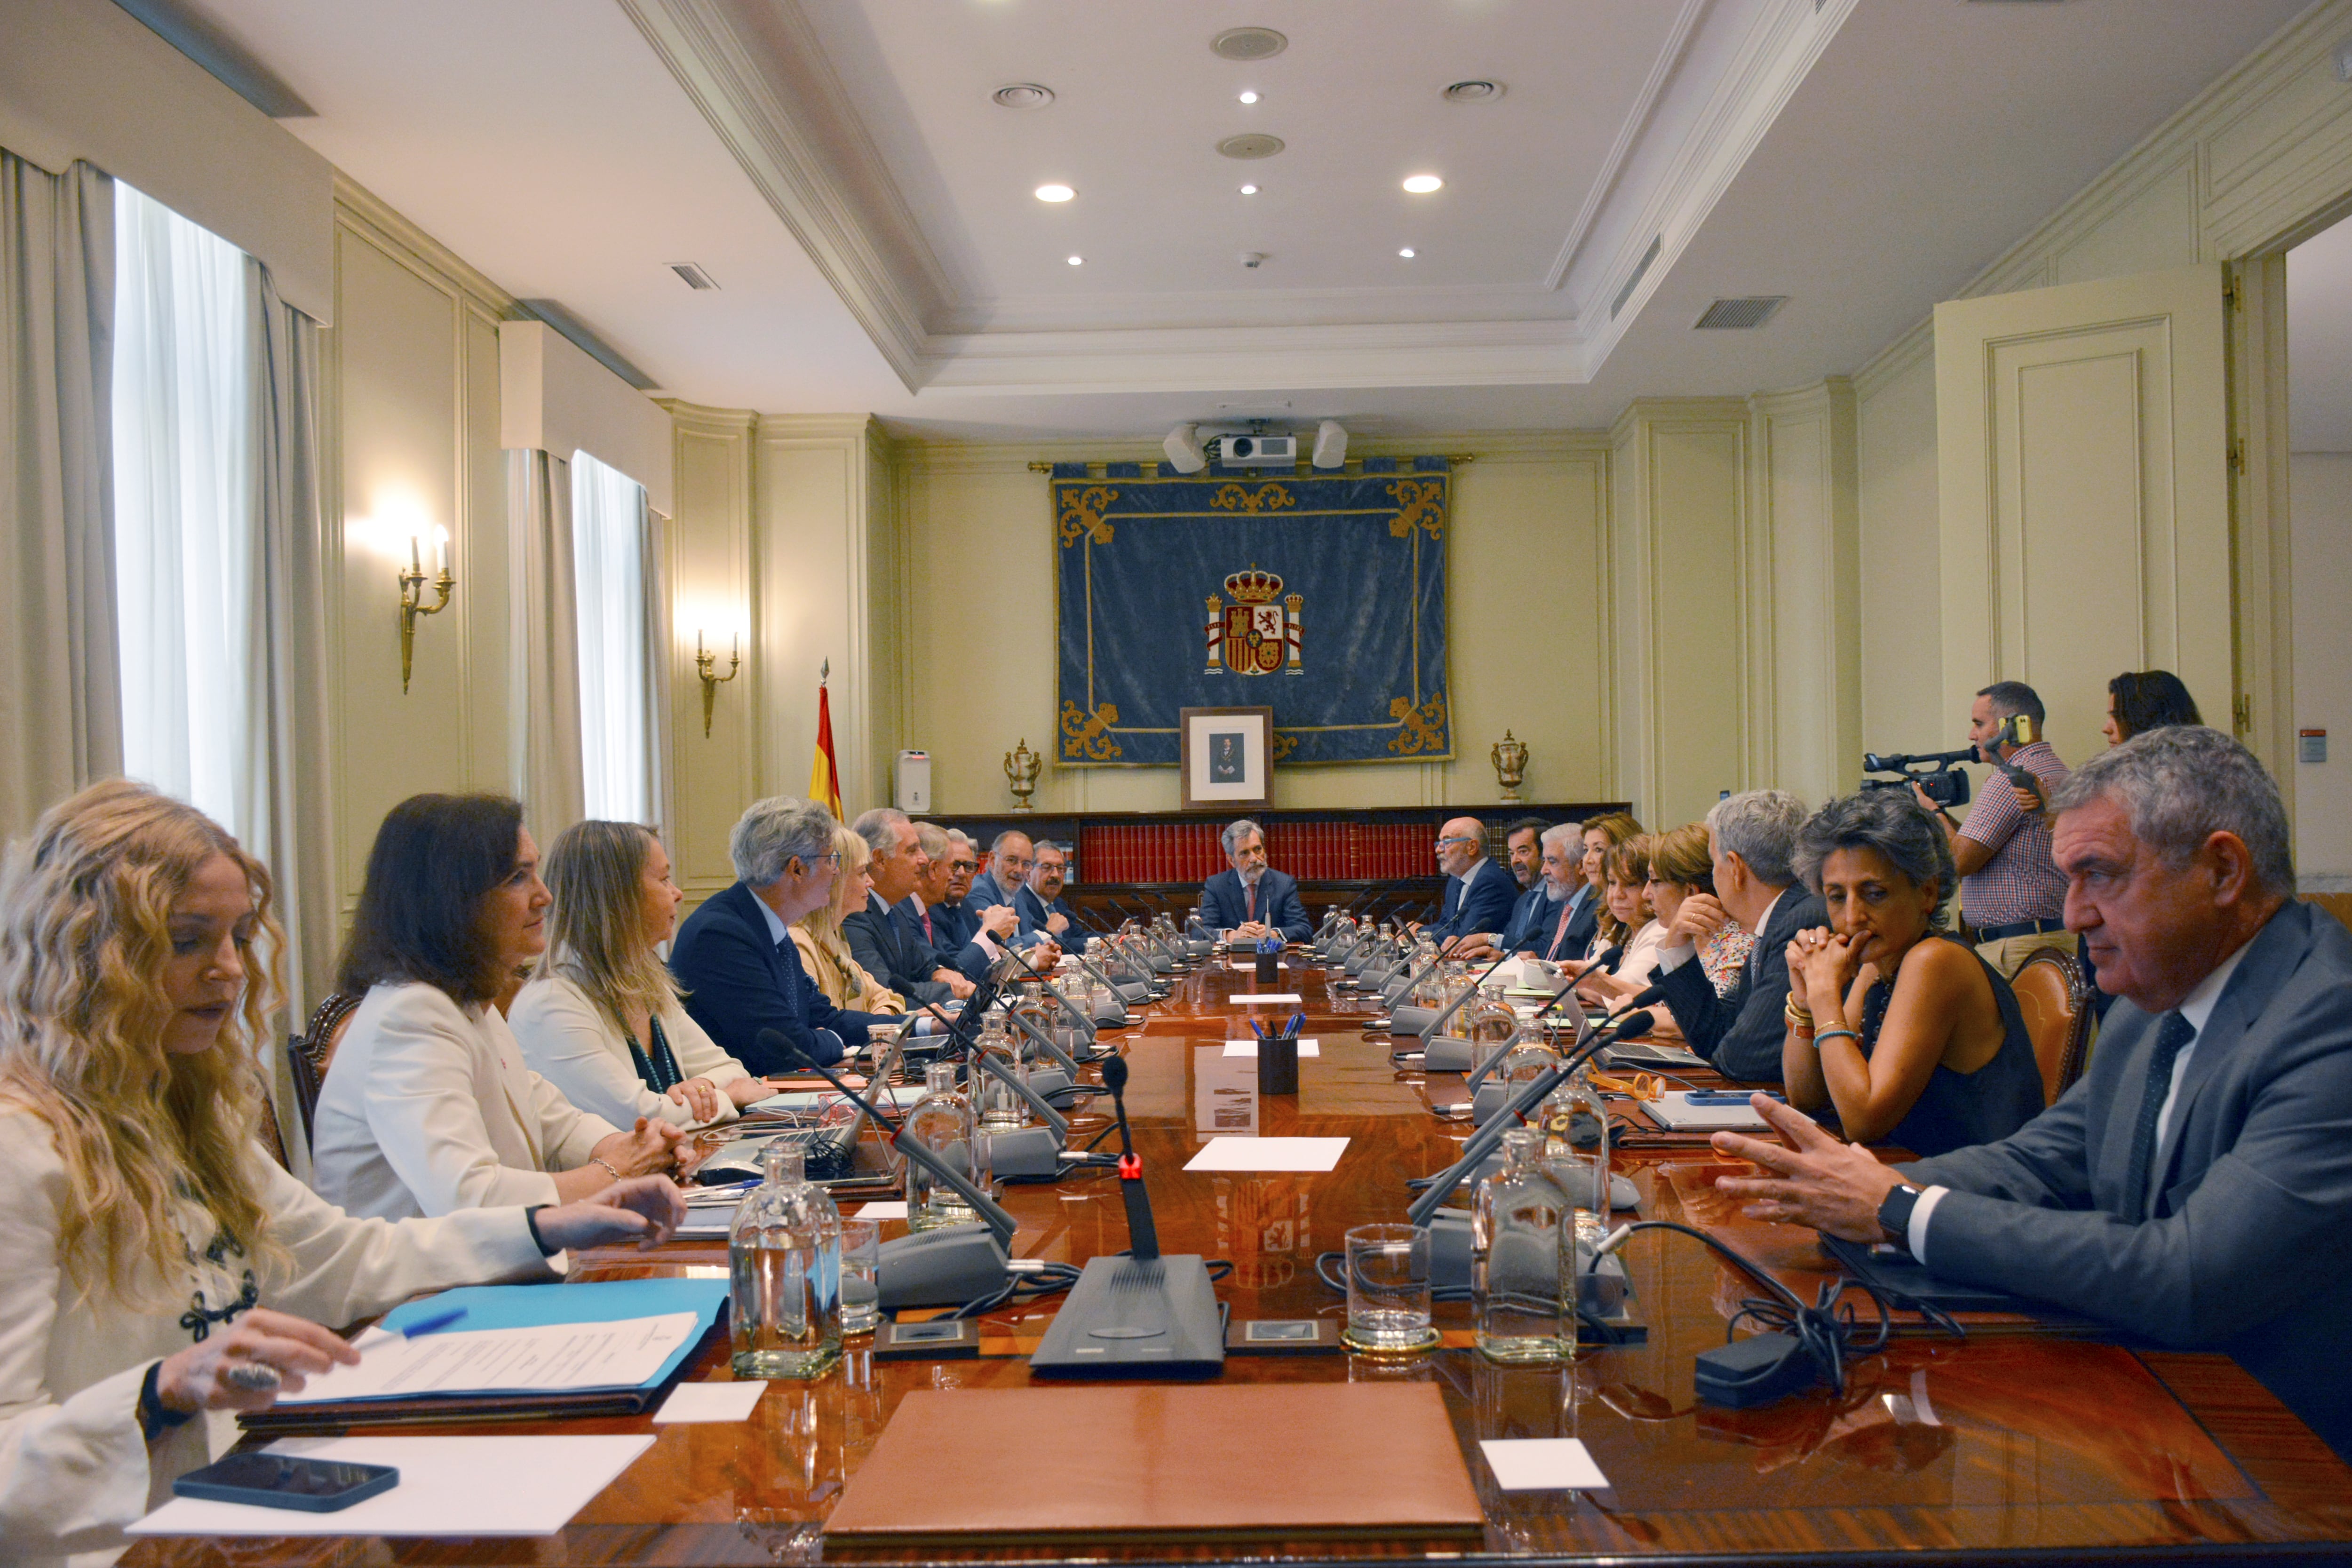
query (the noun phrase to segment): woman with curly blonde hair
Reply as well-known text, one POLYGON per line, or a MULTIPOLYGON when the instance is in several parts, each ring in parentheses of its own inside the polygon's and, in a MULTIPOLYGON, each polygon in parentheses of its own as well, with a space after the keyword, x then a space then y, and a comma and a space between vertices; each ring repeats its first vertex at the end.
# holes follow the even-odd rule
POLYGON ((422 1289, 542 1273, 546 1257, 564 1247, 665 1237, 685 1214, 677 1190, 662 1178, 625 1183, 563 1207, 489 1209, 402 1225, 352 1219, 294 1181, 251 1140, 261 1105, 257 1052, 280 1004, 273 964, 283 945, 268 871, 203 814, 139 785, 112 780, 51 808, 0 872, 0 1557, 12 1563, 108 1562, 126 1542, 121 1530, 169 1496, 172 1478, 208 1459, 204 1411, 257 1409, 358 1353, 327 1328, 377 1312, 422 1289))

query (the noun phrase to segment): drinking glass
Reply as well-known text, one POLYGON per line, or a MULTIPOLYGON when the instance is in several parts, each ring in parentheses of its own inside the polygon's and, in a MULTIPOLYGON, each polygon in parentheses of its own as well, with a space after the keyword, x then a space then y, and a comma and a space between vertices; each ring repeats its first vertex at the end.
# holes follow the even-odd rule
POLYGON ((1431 1249, 1427 1229, 1408 1224, 1383 1223, 1348 1229, 1344 1238, 1348 1284, 1348 1326, 1342 1337, 1351 1348, 1370 1354, 1406 1354, 1435 1347, 1440 1338, 1432 1325, 1431 1249))
POLYGON ((841 1222, 842 1269, 842 1331, 845 1335, 870 1334, 879 1322, 878 1272, 879 1222, 851 1217, 841 1222))

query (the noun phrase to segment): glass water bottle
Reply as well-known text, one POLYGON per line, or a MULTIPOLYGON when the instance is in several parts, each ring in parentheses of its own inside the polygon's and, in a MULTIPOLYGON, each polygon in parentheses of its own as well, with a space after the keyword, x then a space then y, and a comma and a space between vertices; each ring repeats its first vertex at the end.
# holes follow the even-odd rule
POLYGON ((1571 1212, 1569 1198, 1543 1165, 1544 1133, 1532 1128, 1518 1128, 1503 1136, 1504 1165, 1475 1186, 1473 1211, 1472 1289, 1476 1349, 1486 1360, 1511 1364, 1556 1363, 1569 1359, 1574 1348, 1573 1327, 1562 1323, 1562 1224, 1571 1212))
POLYGON ((803 1154, 780 1139, 771 1141, 763 1152, 764 1182, 740 1201, 730 1227, 731 1292, 732 1371, 739 1379, 808 1379, 822 1376, 841 1356, 841 1216, 828 1194, 805 1179, 803 1154))
MULTIPOLYGON (((981 1037, 971 1071, 971 1082, 980 1125, 989 1131, 1018 1130, 1028 1122, 1028 1105, 1013 1085, 1027 1082, 1027 1074, 1017 1043, 1002 1024, 992 1021, 981 1037), (977 1058, 984 1056, 1011 1079, 982 1068, 977 1058)), ((1024 1035, 1018 1043, 1027 1042, 1024 1035)))
MULTIPOLYGON (((991 1182, 988 1140, 970 1099, 956 1088, 956 1065, 936 1060, 926 1068, 926 1093, 906 1115, 901 1132, 985 1193, 991 1182)), ((909 1229, 919 1231, 977 1221, 981 1216, 965 1198, 911 1157, 905 1164, 905 1185, 909 1229)))

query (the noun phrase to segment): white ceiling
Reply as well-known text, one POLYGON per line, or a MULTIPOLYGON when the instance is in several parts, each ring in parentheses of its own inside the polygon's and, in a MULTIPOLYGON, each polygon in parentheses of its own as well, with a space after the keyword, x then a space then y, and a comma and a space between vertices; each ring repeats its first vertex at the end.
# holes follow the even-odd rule
POLYGON ((678 396, 772 412, 875 411, 899 429, 939 434, 1138 437, 1222 412, 1344 417, 1382 435, 1602 425, 1638 394, 1742 394, 1854 369, 2300 9, 2304 0, 2075 0, 2041 5, 1950 0, 191 0, 319 110, 288 127, 520 298, 555 298, 678 396), (1762 331, 1697 333, 1690 323, 1720 293, 1791 296, 1762 331), (1281 28, 1289 49, 1250 67, 1215 58, 1209 37, 1244 23, 1281 28), (1213 151, 1221 136, 1262 129, 1289 142, 1277 158, 1239 163, 1213 151), (987 96, 1009 81, 1043 81, 1059 97, 1045 110, 1003 110, 987 96), (1452 105, 1439 89, 1471 75, 1505 83, 1499 102, 1452 105), (1613 319, 1610 306, 1654 237, 1662 252, 1613 319), (693 294, 666 267, 690 259, 723 287, 693 294), (1413 198, 1397 182, 1424 169, 1447 178, 1443 193, 1413 198), (1081 193, 1057 208, 1028 195, 1052 178, 1081 193))

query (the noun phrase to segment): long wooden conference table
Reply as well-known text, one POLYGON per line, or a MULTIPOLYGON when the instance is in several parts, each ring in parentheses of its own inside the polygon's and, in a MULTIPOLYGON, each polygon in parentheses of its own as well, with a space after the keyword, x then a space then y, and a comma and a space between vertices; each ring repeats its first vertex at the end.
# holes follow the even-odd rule
MULTIPOLYGON (((1650 1230, 1624 1249, 1649 1334, 1645 1342, 1585 1350, 1568 1369, 1501 1369, 1467 1349, 1468 1307, 1438 1304, 1445 1348, 1393 1363, 1340 1353, 1228 1357, 1224 1383, 1422 1382, 1441 1393, 1486 1512, 1484 1553, 1366 1542, 1010 1544, 975 1539, 930 1560, 1048 1562, 1394 1559, 1405 1557, 1878 1560, 1892 1554, 1990 1561, 2134 1561, 2192 1554, 2242 1561, 2352 1559, 2352 1471, 2232 1361, 1979 1321, 1964 1340, 1915 1331, 1858 1363, 1843 1397, 1822 1391, 1741 1412, 1696 1403, 1692 1358, 1715 1343, 1755 1285, 1690 1238, 1650 1230), (1610 1483, 1605 1490, 1505 1493, 1476 1447, 1485 1437, 1580 1437, 1610 1483)), ((1322 1054, 1301 1060, 1297 1097, 1258 1097, 1251 1062, 1223 1054, 1251 1012, 1226 999, 1257 988, 1249 975, 1217 967, 1187 975, 1118 1039, 1132 1067, 1127 1098, 1164 1250, 1232 1260, 1217 1289, 1234 1319, 1344 1317, 1344 1300, 1318 1280, 1314 1261, 1355 1225, 1402 1217, 1407 1179, 1449 1164, 1468 1127, 1431 1109, 1462 1098, 1459 1079, 1392 1065, 1388 1039, 1361 1032, 1370 1011, 1315 968, 1286 971, 1284 985, 1300 991, 1322 1054), (1211 1136, 1235 1131, 1350 1139, 1329 1174, 1194 1174, 1181 1168, 1211 1136)), ((747 1423, 651 1426, 648 1417, 516 1426, 517 1431, 657 1432, 656 1443, 553 1539, 148 1541, 132 1547, 130 1564, 752 1563, 824 1560, 827 1515, 909 1391, 1019 1388, 1055 1299, 988 1317, 979 1360, 877 1363, 862 1347, 820 1383, 772 1384, 747 1423)), ((1809 1295, 1826 1267, 1809 1232, 1746 1220, 1711 1191, 1720 1163, 1702 1143, 1657 1142, 1617 1155, 1642 1194, 1641 1215, 1709 1226, 1809 1295)), ((1117 1181, 1098 1170, 1060 1183, 1005 1187, 1020 1255, 1076 1263, 1127 1247, 1117 1181)), ((1074 1489, 1120 1484, 1092 1468, 1083 1432, 972 1433, 972 1465, 1057 1467, 1074 1489)), ((724 1271, 724 1244, 696 1242, 581 1258, 578 1278, 724 1271)), ((724 1330, 704 1344, 688 1379, 730 1377, 724 1330)), ((1079 1117, 1074 1142, 1105 1124, 1079 1117)))

